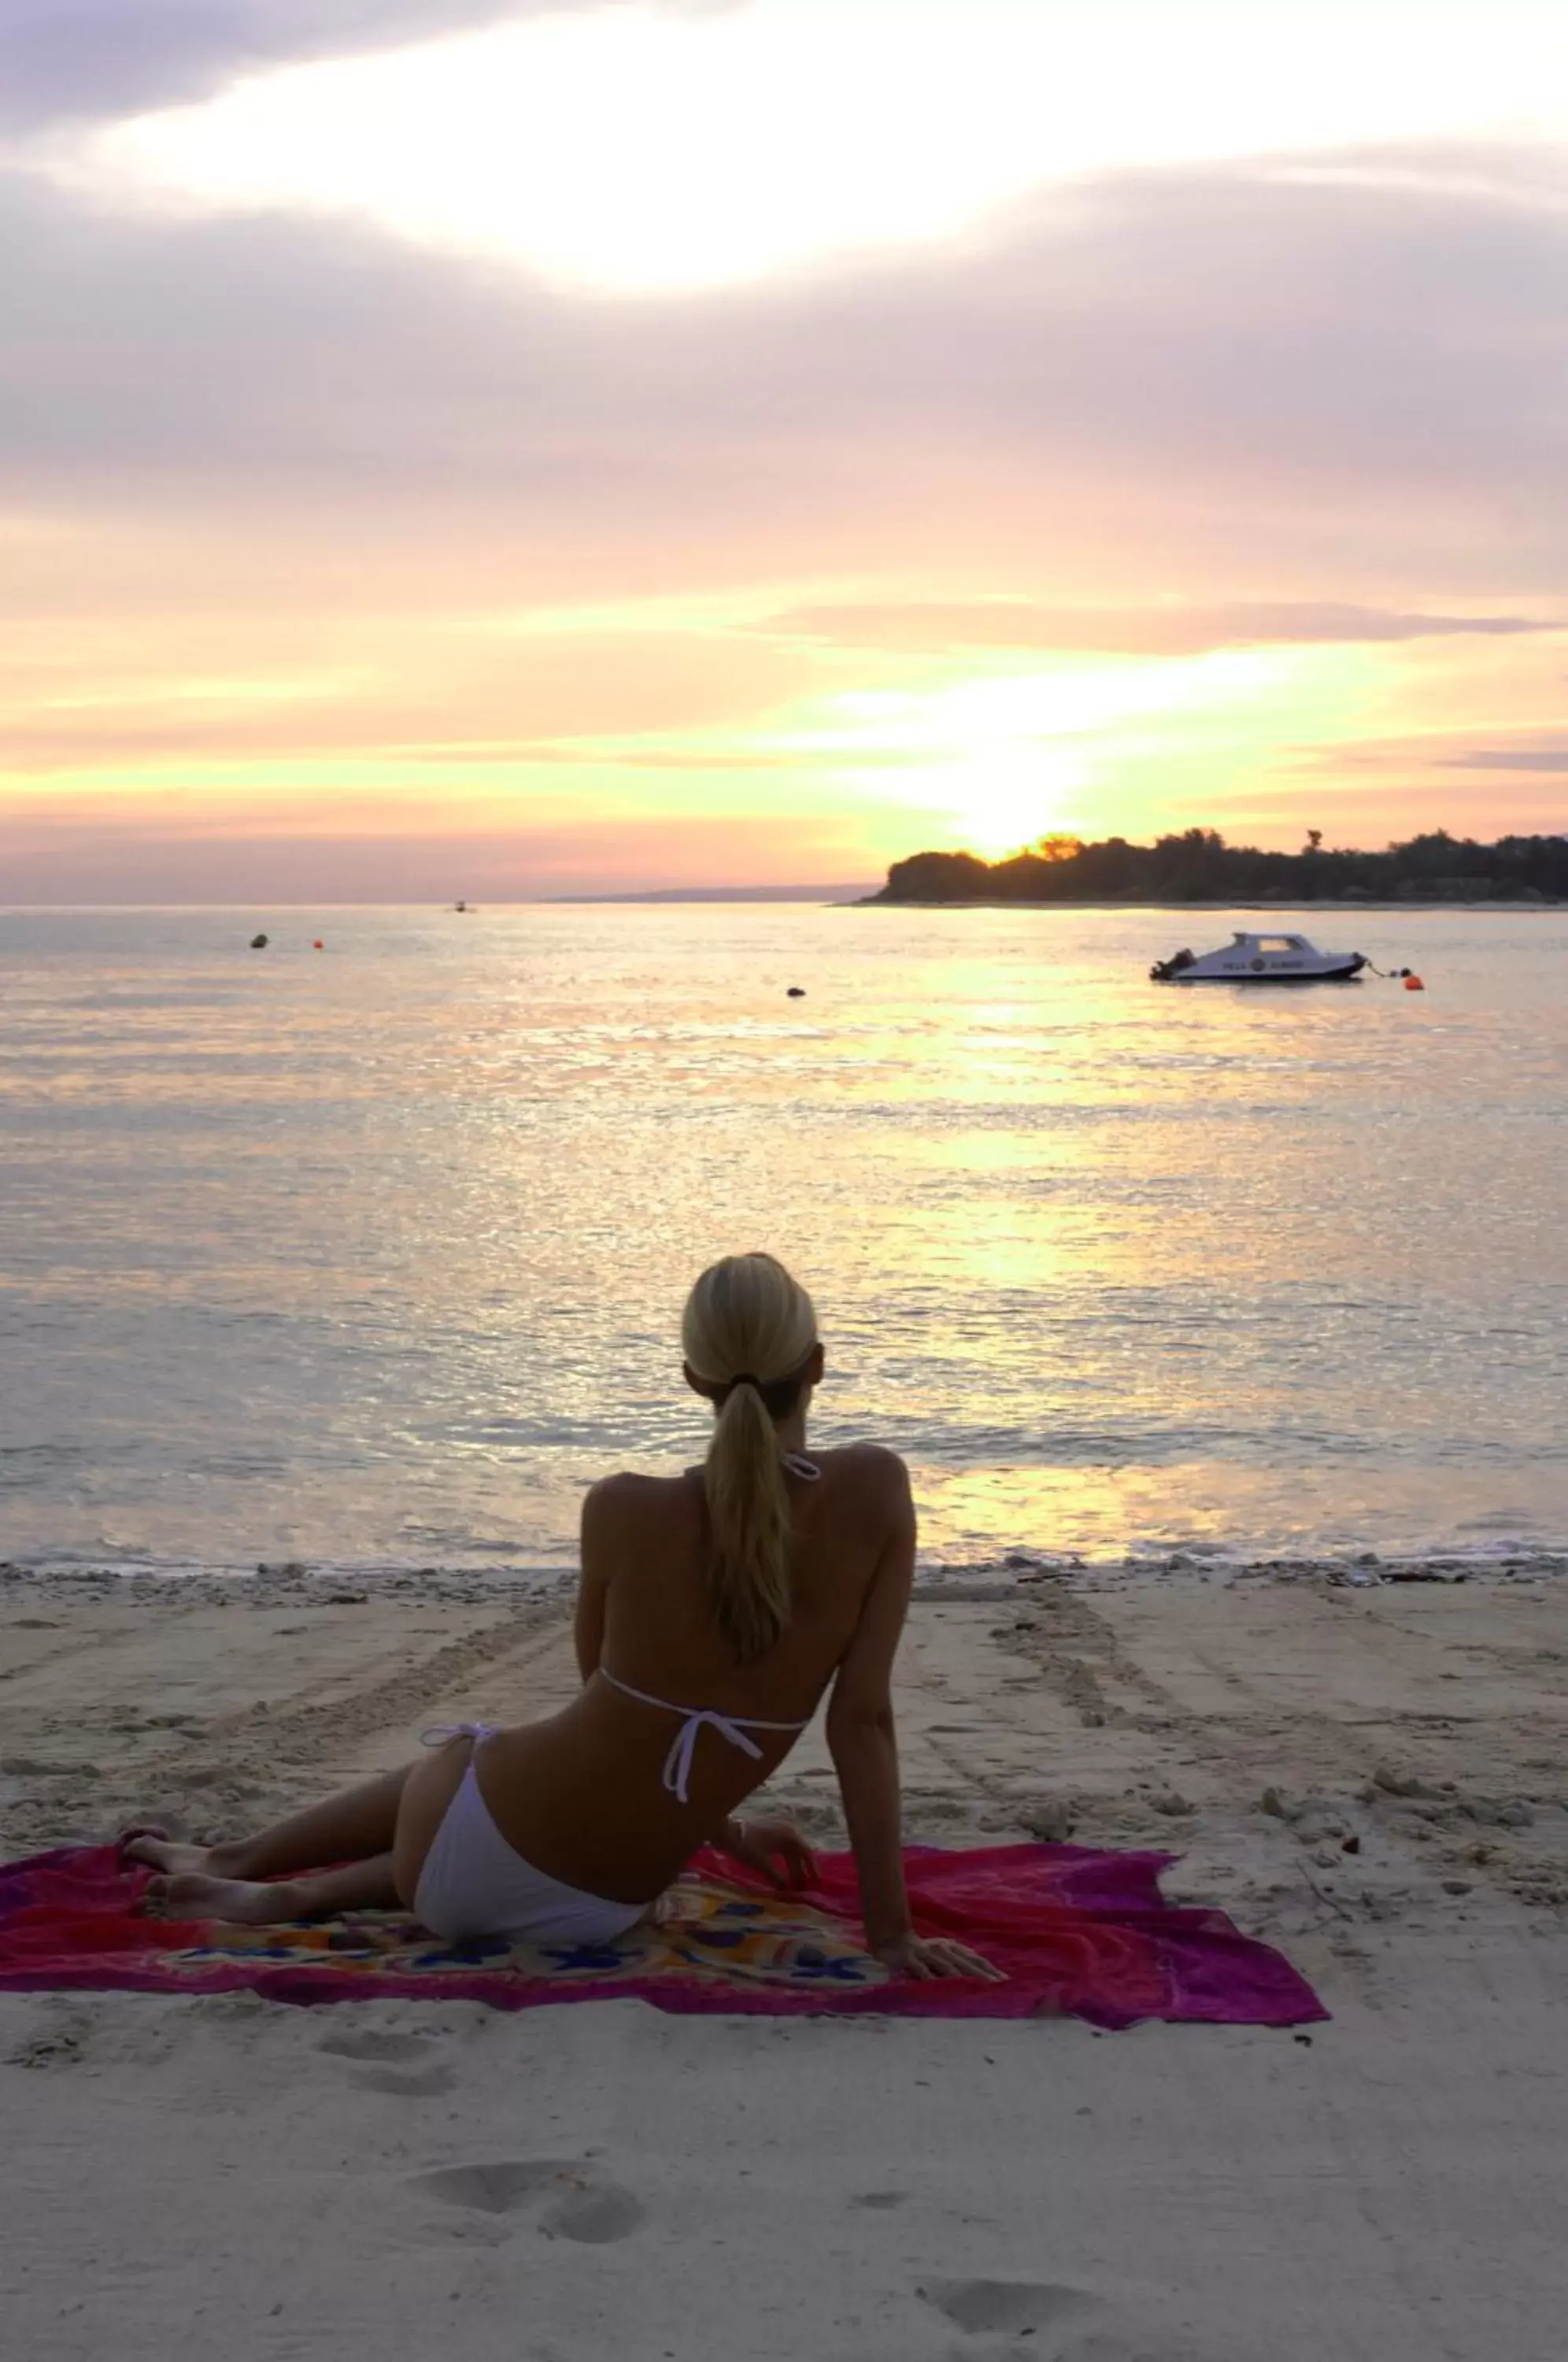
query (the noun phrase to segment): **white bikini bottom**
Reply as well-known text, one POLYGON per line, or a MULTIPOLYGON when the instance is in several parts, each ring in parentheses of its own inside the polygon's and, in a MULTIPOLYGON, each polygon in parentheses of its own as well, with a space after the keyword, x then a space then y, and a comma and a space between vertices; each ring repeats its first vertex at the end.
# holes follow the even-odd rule
POLYGON ((538 1944, 611 1944, 645 1916, 649 1906, 601 1898, 555 1880, 528 1863, 501 1834, 479 1789, 474 1767, 480 1744, 495 1726, 462 1725, 450 1731, 425 1733, 426 1742, 471 1732, 475 1744, 462 1779, 438 1827, 421 1871, 413 1907, 420 1922, 446 1942, 458 1943, 486 1937, 538 1944))

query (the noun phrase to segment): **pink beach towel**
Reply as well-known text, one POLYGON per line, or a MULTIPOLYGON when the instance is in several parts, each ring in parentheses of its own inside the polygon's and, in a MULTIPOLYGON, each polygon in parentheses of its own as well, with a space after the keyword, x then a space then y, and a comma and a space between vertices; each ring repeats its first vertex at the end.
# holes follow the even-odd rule
POLYGON ((911 1848, 906 1860, 916 1923, 923 1934, 958 1936, 1006 1971, 1005 1983, 894 1980, 866 1952, 856 1920, 855 1870, 848 1855, 820 1857, 820 1882, 806 1893, 781 1897, 716 1852, 701 1853, 674 1893, 673 1916, 610 1946, 512 1947, 502 1941, 444 1947, 404 1914, 360 1914, 335 1921, 249 1929, 213 1922, 174 1924, 136 1915, 150 1872, 119 1867, 113 1848, 59 1849, 0 1869, 0 1990, 114 1989, 199 1993, 249 1989, 286 2003, 453 1995, 510 2009, 590 1998, 638 1998, 672 2012, 888 2014, 1005 2018, 1068 2014, 1116 2029, 1147 2018, 1284 2026, 1328 2015, 1310 1988, 1276 1951, 1241 1934, 1221 1912, 1166 1904, 1157 1881, 1170 1856, 1030 1844, 969 1850, 911 1848))

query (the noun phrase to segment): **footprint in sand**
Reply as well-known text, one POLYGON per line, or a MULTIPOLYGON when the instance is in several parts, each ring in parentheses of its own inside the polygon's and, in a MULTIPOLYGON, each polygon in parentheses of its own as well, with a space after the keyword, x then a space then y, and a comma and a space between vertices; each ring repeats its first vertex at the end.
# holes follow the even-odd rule
POLYGON ((370 2068, 353 2078, 354 2088, 389 2095, 414 2098, 432 2098, 443 2095, 455 2088, 458 2079, 452 2069, 443 2064, 436 2064, 428 2068, 403 2070, 393 2068, 370 2068))
POLYGON ((1121 2317, 1104 2318, 1112 2309, 1090 2291, 1060 2283, 972 2279, 929 2282, 918 2288, 917 2294, 962 2334, 963 2342, 949 2349, 954 2362, 966 2362, 970 2354, 983 2354, 988 2362, 1226 2362, 1226 2357, 1206 2348, 1201 2352, 1178 2337, 1174 2345, 1161 2327, 1147 2328, 1121 2317))
POLYGON ((433 2037, 420 2032, 364 2029, 326 2035, 316 2046, 320 2051, 363 2066, 364 2070, 354 2077, 354 2088, 389 2095, 420 2099, 438 2097, 455 2088, 458 2078, 452 2067, 432 2058, 433 2037))
POLYGON ((1004 2334, 1019 2337, 1058 2327, 1099 2309, 1099 2300, 1084 2290, 1065 2285, 1019 2280, 974 2279, 927 2282, 916 2293, 967 2336, 1004 2334))
POLYGON ((430 2170, 413 2176, 413 2184, 454 2208, 500 2217, 536 2210, 538 2229, 546 2235, 592 2245, 608 2244, 631 2235, 646 2219, 646 2209, 628 2189, 598 2175, 591 2167, 576 2159, 544 2159, 479 2161, 430 2170))
POLYGON ((65 2030, 43 2033, 25 2040, 5 2055, 1 2063, 30 2070, 51 2069, 80 2063, 84 2052, 84 2041, 79 2035, 65 2030))
POLYGON ((358 2061, 390 2062, 407 2062, 425 2058, 431 2047, 432 2037, 423 2033, 412 2031, 402 2032, 371 2028, 329 2033, 315 2046, 321 2052, 358 2061))

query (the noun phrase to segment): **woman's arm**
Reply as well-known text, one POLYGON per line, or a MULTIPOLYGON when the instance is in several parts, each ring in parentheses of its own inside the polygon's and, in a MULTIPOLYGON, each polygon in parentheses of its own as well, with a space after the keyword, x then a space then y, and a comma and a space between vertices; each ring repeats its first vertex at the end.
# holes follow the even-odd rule
POLYGON ((609 1576, 609 1522, 613 1504, 613 1478, 597 1482, 585 1496, 581 1511, 580 1545, 581 1571, 575 1611, 574 1638, 580 1675, 585 1684, 597 1670, 602 1656, 609 1576))
POLYGON ((890 1527, 853 1639, 841 1665, 829 1705, 826 1732, 838 1779, 859 1882, 867 1943, 876 1957, 897 1971, 919 1977, 977 1976, 997 1981, 1001 1973, 960 1942, 921 1938, 912 1929, 903 1864, 900 1781, 891 1687, 892 1668, 912 1588, 917 1524, 906 1468, 893 1454, 888 1454, 890 1527))
POLYGON ((906 1469, 895 1460, 888 1471, 890 1525, 855 1633, 835 1680, 826 1719, 826 1736, 838 1779, 857 1871, 867 1944, 879 1958, 906 1945, 911 1930, 902 1860, 897 1743, 891 1696, 891 1671, 911 1597, 917 1527, 906 1469))

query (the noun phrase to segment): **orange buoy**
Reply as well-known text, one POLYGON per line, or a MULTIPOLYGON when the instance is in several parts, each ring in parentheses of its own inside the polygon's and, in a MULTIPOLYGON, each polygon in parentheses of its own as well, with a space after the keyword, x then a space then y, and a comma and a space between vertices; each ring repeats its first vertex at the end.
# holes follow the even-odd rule
POLYGON ((313 943, 313 948, 319 952, 325 950, 324 942, 320 939, 315 939, 313 943))
POLYGON ((1417 992, 1425 990, 1423 980, 1417 975, 1412 974, 1408 976, 1405 980, 1405 989, 1408 992, 1417 992))

